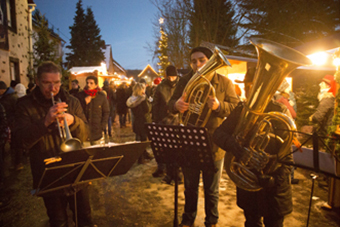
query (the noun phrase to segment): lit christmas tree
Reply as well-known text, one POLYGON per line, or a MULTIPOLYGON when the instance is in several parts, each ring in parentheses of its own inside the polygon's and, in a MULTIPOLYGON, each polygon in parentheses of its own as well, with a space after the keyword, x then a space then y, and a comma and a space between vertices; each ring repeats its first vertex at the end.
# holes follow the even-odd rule
POLYGON ((159 42, 158 50, 158 54, 159 62, 157 63, 159 67, 158 66, 159 75, 162 77, 166 76, 165 75, 165 70, 168 65, 170 65, 170 63, 168 60, 168 54, 167 56, 168 48, 168 39, 167 35, 164 31, 162 27, 163 22, 164 24, 164 19, 162 18, 159 19, 160 26, 160 30, 161 36, 159 42))

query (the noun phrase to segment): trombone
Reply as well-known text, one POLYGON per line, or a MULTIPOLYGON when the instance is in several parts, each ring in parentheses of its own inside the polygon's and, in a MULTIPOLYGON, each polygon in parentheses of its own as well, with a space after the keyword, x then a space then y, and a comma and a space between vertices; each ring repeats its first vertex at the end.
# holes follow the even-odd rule
MULTIPOLYGON (((70 132, 69 126, 68 126, 65 115, 64 116, 64 127, 62 128, 59 122, 59 119, 57 119, 57 125, 59 133, 60 136, 63 141, 61 145, 60 144, 60 148, 63 152, 67 152, 81 149, 82 147, 81 142, 79 139, 75 138, 73 138, 70 132)), ((52 104, 55 105, 56 103, 54 99, 53 93, 51 91, 52 104)), ((61 102, 60 97, 58 101, 61 102)), ((64 112, 61 113, 64 114, 64 112)))

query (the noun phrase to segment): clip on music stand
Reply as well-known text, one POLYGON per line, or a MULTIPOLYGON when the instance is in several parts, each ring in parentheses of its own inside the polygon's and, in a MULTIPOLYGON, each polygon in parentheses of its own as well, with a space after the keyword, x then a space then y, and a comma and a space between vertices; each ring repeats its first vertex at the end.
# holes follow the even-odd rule
POLYGON ((215 171, 214 160, 211 150, 211 145, 207 129, 202 127, 181 126, 156 124, 147 123, 145 126, 147 130, 149 140, 151 141, 151 145, 155 158, 158 163, 170 163, 174 164, 175 188, 175 197, 174 220, 174 226, 177 227, 178 223, 177 213, 178 209, 178 170, 179 166, 184 166, 204 170, 210 170, 215 171))
POLYGON ((104 179, 108 177, 120 175, 127 173, 128 171, 150 143, 151 142, 139 142, 135 143, 128 143, 111 146, 97 147, 90 147, 78 150, 60 154, 60 157, 56 158, 56 162, 47 165, 44 171, 37 188, 33 193, 37 196, 42 196, 54 193, 62 192, 65 190, 70 189, 74 191, 76 225, 77 227, 77 216, 76 195, 77 187, 86 184, 91 181, 95 180, 104 179))

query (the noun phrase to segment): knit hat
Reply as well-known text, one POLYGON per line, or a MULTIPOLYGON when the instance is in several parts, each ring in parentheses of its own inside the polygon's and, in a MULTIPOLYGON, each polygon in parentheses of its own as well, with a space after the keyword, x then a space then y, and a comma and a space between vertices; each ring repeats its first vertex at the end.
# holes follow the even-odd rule
POLYGON ((156 85, 157 85, 163 80, 159 77, 158 77, 154 79, 153 83, 156 85))
POLYGON ((178 76, 178 73, 176 67, 172 65, 169 65, 166 69, 166 76, 178 76))
POLYGON ((0 89, 7 89, 7 86, 5 82, 4 81, 0 81, 0 89))
POLYGON ((326 75, 322 78, 322 82, 323 81, 329 85, 333 85, 332 84, 334 81, 334 76, 332 75, 326 75))
POLYGON ((202 52, 209 60, 210 58, 213 54, 213 53, 209 48, 200 46, 198 47, 196 47, 192 49, 189 56, 191 56, 193 53, 198 52, 202 52))
POLYGON ((333 93, 334 97, 336 94, 336 81, 335 83, 334 76, 332 75, 325 75, 322 79, 323 82, 327 83, 330 87, 331 88, 327 91, 333 93))

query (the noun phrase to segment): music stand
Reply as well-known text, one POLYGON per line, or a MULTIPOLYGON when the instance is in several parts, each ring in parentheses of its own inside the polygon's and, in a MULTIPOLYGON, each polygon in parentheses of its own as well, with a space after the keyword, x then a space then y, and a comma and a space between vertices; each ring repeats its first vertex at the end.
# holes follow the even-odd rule
POLYGON ((178 167, 183 166, 200 169, 201 170, 210 170, 215 171, 214 158, 211 149, 211 144, 207 129, 202 127, 183 126, 173 125, 167 125, 146 123, 145 126, 147 131, 148 137, 151 142, 151 147, 155 156, 156 161, 162 163, 171 163, 174 165, 175 173, 175 197, 174 220, 174 226, 177 227, 178 223, 177 213, 178 209, 178 167))
POLYGON ((74 191, 75 203, 75 209, 76 225, 77 227, 76 192, 78 187, 86 184, 91 181, 102 179, 113 176, 121 175, 127 173, 128 171, 150 143, 151 142, 135 142, 131 143, 120 144, 111 146, 109 143, 105 146, 90 147, 65 153, 61 153, 60 156, 46 160, 46 167, 40 180, 37 188, 33 193, 38 196, 42 196, 48 194, 62 192, 67 189, 70 189, 74 191))
MULTIPOLYGON (((294 163, 281 162, 281 163, 305 169, 311 170, 316 173, 321 173, 332 177, 332 179, 340 179, 340 177, 336 170, 337 163, 335 159, 332 154, 324 151, 319 151, 319 140, 323 137, 318 135, 316 131, 313 134, 301 132, 297 132, 309 137, 298 149, 295 145, 291 146, 294 163), (310 140, 312 140, 313 148, 301 147, 310 140)), ((315 180, 318 176, 312 173, 310 176, 312 180, 312 184, 311 191, 307 221, 307 226, 309 225, 310 213, 311 211, 312 199, 314 191, 314 186, 315 180)), ((325 148, 330 151, 328 147, 325 148)), ((333 192, 329 193, 332 194, 333 192)))

